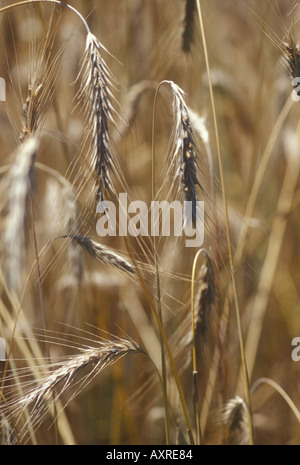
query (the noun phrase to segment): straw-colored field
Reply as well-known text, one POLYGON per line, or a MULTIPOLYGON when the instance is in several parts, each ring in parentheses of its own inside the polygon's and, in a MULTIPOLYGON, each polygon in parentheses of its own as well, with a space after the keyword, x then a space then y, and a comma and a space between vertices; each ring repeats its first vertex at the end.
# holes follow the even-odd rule
POLYGON ((0 1, 0 265, 0 431, 2 444, 116 444, 127 445, 170 444, 300 444, 300 349, 300 295, 299 190, 300 148, 300 104, 295 95, 300 74, 300 53, 297 42, 300 31, 296 1, 254 0, 76 0, 60 6, 60 1, 19 2, 11 9, 12 1, 0 1), (175 223, 167 234, 152 235, 150 206, 155 201, 176 202, 175 223), (190 226, 204 226, 204 239, 187 247, 188 228, 176 236, 179 210, 187 200, 192 205, 190 226), (114 231, 108 229, 114 225, 99 205, 106 206, 116 222, 114 231), (204 202, 204 218, 197 217, 196 202, 204 202), (122 217, 120 198, 125 198, 130 206, 122 217), (122 223, 128 234, 119 231, 122 223))

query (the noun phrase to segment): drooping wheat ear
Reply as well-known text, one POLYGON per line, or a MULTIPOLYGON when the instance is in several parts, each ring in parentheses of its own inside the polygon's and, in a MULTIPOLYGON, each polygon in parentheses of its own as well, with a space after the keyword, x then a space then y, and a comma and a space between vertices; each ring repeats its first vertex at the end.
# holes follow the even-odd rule
POLYGON ((185 9, 184 28, 182 36, 182 46, 183 50, 185 53, 189 53, 191 51, 191 47, 194 40, 194 17, 196 13, 196 1, 194 0, 186 0, 185 5, 185 9))
MULTIPOLYGON (((42 379, 38 385, 28 389, 27 393, 22 397, 18 398, 18 393, 6 394, 6 403, 2 405, 2 409, 7 418, 13 419, 16 427, 18 427, 18 422, 25 409, 29 409, 31 422, 36 428, 42 422, 43 418, 47 412, 48 404, 52 404, 58 400, 67 389, 74 387, 75 391, 66 403, 68 403, 80 392, 101 372, 128 354, 139 353, 146 354, 145 350, 131 339, 116 338, 112 340, 99 339, 96 347, 81 348, 79 354, 70 357, 62 361, 49 365, 50 369, 57 367, 49 376, 42 379)), ((26 423, 18 434, 19 439, 26 433, 26 423)))
POLYGON ((226 430, 225 433, 225 438, 226 444, 235 445, 249 445, 249 437, 247 419, 247 407, 245 401, 239 396, 234 397, 236 398, 231 399, 225 404, 223 408, 220 416, 220 420, 224 425, 226 430))
POLYGON ((200 186, 199 179, 199 166, 196 151, 197 150, 196 146, 194 133, 191 124, 189 111, 184 99, 184 93, 182 89, 172 81, 169 82, 172 90, 174 99, 173 99, 175 119, 174 142, 174 147, 172 155, 172 163, 176 168, 175 177, 180 180, 182 196, 184 200, 192 203, 192 222, 194 227, 197 225, 197 186, 200 186))
POLYGON ((100 53, 104 48, 97 38, 93 34, 89 32, 86 39, 86 45, 81 67, 77 78, 80 82, 80 88, 77 94, 77 99, 82 103, 86 117, 85 128, 85 134, 83 142, 86 159, 90 172, 94 177, 94 188, 96 192, 96 202, 101 201, 114 193, 114 189, 111 177, 115 170, 115 164, 110 143, 108 123, 115 124, 115 116, 118 115, 112 103, 116 101, 110 89, 113 85, 114 79, 100 53))
POLYGON ((83 247, 90 255, 94 257, 99 261, 105 264, 118 270, 131 274, 131 275, 136 273, 134 267, 129 260, 108 247, 104 246, 93 240, 85 236, 77 235, 70 235, 69 237, 74 241, 83 247))
POLYGON ((2 250, 3 264, 8 286, 10 290, 19 291, 21 287, 22 282, 24 254, 25 248, 25 239, 26 235, 25 230, 26 221, 28 213, 28 199, 32 188, 33 178, 33 170, 38 148, 38 140, 34 137, 30 137, 16 149, 14 156, 15 160, 7 176, 2 182, 1 189, 2 195, 5 199, 3 210, 4 221, 3 219, 2 244, 1 248, 2 250))

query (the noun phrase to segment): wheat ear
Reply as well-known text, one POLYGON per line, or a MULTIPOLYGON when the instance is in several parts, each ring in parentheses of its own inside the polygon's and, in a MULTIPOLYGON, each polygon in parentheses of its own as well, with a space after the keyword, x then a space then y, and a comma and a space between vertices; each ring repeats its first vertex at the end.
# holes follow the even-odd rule
POLYGON ((38 140, 34 137, 30 137, 16 149, 14 155, 15 161, 1 187, 4 189, 7 200, 4 206, 4 228, 2 238, 2 253, 5 272, 9 289, 17 292, 21 289, 24 260, 25 240, 25 227, 28 214, 27 208, 27 204, 33 181, 33 168, 38 148, 38 140))
POLYGON ((288 38, 288 42, 283 42, 284 53, 284 57, 287 63, 288 70, 290 74, 295 93, 299 98, 300 94, 299 88, 300 78, 300 51, 299 46, 296 42, 292 34, 289 34, 288 38))
POLYGON ((121 271, 134 275, 135 271, 134 267, 130 261, 110 248, 103 245, 86 236, 82 236, 77 234, 78 235, 60 236, 63 237, 69 237, 75 242, 85 249, 90 255, 94 257, 99 261, 109 266, 121 271))
POLYGON ((196 150, 195 138, 191 124, 191 120, 189 111, 184 99, 184 93, 182 89, 172 81, 170 81, 170 86, 172 90, 174 99, 173 101, 175 121, 174 138, 174 146, 172 155, 172 165, 176 167, 175 177, 180 181, 182 196, 185 201, 191 202, 192 206, 192 222, 194 227, 197 225, 197 212, 196 208, 197 204, 197 186, 200 186, 199 179, 199 167, 196 150))
POLYGON ((194 17, 196 13, 196 4, 195 0, 186 0, 185 3, 185 9, 184 28, 182 36, 182 46, 183 50, 185 53, 189 53, 191 51, 191 47, 194 40, 194 17))
POLYGON ((226 443, 232 445, 248 445, 249 443, 248 427, 247 422, 247 407, 245 402, 239 395, 234 398, 229 400, 224 406, 221 413, 221 421, 225 427, 226 443))
POLYGON ((94 188, 97 201, 101 201, 114 193, 114 189, 111 177, 115 170, 115 163, 111 148, 108 127, 109 123, 115 124, 115 117, 117 113, 112 103, 115 99, 110 89, 113 78, 101 54, 103 47, 99 41, 93 34, 89 32, 86 38, 86 45, 81 67, 77 79, 80 83, 80 88, 77 94, 78 101, 82 103, 86 118, 85 131, 83 142, 83 147, 89 171, 94 177, 94 188))
MULTIPOLYGON (((40 383, 27 391, 27 393, 19 399, 8 393, 6 396, 6 401, 2 408, 2 413, 4 418, 13 420, 15 430, 25 409, 30 409, 30 417, 36 429, 40 425, 48 410, 47 403, 53 405, 62 395, 67 390, 72 386, 76 388, 75 393, 69 398, 68 403, 80 392, 86 387, 89 382, 107 367, 110 366, 125 356, 132 353, 141 353, 146 354, 145 350, 131 339, 125 339, 117 338, 113 340, 105 340, 100 339, 96 347, 89 347, 81 349, 78 355, 72 356, 65 360, 50 365, 48 368, 57 367, 49 376, 42 379, 40 383)), ((19 440, 26 435, 26 421, 18 434, 19 440)))

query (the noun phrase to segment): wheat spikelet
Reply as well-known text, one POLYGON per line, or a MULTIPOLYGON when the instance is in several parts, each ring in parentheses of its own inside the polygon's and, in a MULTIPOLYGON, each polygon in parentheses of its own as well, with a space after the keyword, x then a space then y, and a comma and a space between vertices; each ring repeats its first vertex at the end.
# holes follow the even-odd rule
POLYGON ((77 99, 82 102, 86 118, 85 131, 83 146, 88 145, 86 156, 87 163, 90 171, 95 177, 94 189, 96 190, 96 200, 101 201, 114 192, 111 176, 115 169, 115 165, 110 144, 108 125, 109 122, 115 125, 115 117, 117 114, 112 104, 115 99, 110 89, 113 78, 100 52, 104 48, 95 36, 89 32, 86 39, 86 45, 81 67, 77 79, 81 82, 79 91, 77 95, 77 99))

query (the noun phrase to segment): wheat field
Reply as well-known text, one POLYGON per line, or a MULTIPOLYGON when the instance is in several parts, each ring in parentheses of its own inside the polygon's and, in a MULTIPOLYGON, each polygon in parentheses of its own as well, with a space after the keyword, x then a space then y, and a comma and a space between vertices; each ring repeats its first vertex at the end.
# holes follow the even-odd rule
MULTIPOLYGON (((1 444, 194 445, 300 445, 300 407, 298 347, 300 341, 299 294, 300 282, 299 203, 300 135, 297 79, 300 75, 299 12, 297 1, 271 0, 128 0, 12 1, 0 0, 0 216, 0 426, 1 444), (139 201, 148 206, 154 201, 191 202, 191 225, 198 226, 197 202, 204 202, 203 242, 187 248, 186 237, 175 234, 176 222, 168 234, 99 234, 108 218, 98 205, 117 205, 121 193, 130 202, 139 201)), ((121 211, 115 217, 120 227, 121 211)), ((135 227, 143 232, 141 220, 135 227)))

